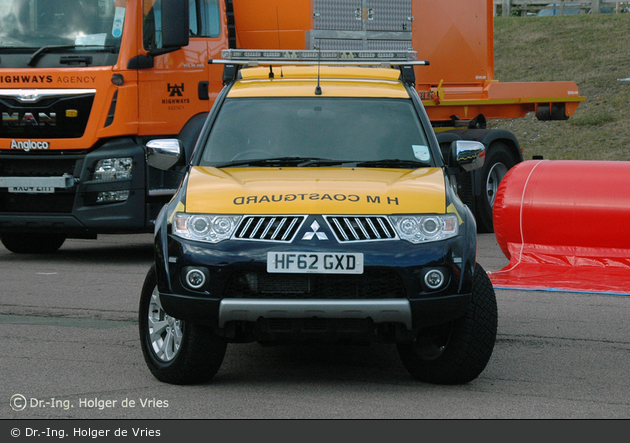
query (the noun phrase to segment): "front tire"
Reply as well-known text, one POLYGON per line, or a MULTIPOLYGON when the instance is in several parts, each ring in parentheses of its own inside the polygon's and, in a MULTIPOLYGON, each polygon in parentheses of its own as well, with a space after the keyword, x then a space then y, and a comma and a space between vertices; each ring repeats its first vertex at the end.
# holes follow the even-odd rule
POLYGON ((473 278, 472 298, 468 310, 464 316, 450 323, 421 329, 413 343, 398 343, 398 350, 402 363, 411 375, 419 381, 438 384, 460 384, 469 382, 477 378, 485 368, 491 356, 496 339, 498 314, 495 293, 489 278, 481 266, 477 263, 473 278))
POLYGON ((141 346, 145 361, 152 374, 160 381, 173 384, 190 384, 206 382, 212 378, 218 371, 223 361, 226 352, 227 342, 222 338, 213 333, 210 328, 197 324, 185 322, 168 315, 162 307, 158 290, 155 269, 153 265, 147 274, 143 287, 139 307, 139 330, 141 346))
POLYGON ((46 233, 12 232, 0 233, 0 239, 5 247, 10 251, 15 253, 36 254, 43 254, 54 253, 62 246, 66 239, 66 234, 46 233))

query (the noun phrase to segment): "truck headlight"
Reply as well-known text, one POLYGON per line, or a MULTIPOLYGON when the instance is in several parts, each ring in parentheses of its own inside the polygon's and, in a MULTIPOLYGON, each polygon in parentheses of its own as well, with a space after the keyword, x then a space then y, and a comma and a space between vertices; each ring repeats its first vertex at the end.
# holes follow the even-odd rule
POLYGON ((197 214, 177 213, 173 220, 173 234, 180 237, 193 240, 213 243, 217 243, 223 240, 229 239, 238 225, 241 218, 240 216, 230 216, 203 214, 197 214))
POLYGON ((458 217, 454 214, 447 214, 443 215, 414 215, 390 216, 390 219, 399 237, 404 240, 417 244, 417 243, 430 242, 442 240, 456 236, 459 232, 458 217))
POLYGON ((112 158, 102 159, 97 162, 90 178, 90 183, 101 182, 106 182, 124 180, 129 180, 132 176, 133 158, 129 157, 123 158, 112 158))

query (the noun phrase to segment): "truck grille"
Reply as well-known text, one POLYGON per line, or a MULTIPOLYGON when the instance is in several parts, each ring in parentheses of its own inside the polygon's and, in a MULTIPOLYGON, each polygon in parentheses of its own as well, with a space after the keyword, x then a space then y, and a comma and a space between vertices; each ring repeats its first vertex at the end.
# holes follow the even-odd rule
POLYGON ((94 100, 95 90, 36 90, 41 97, 40 99, 27 101, 20 98, 20 90, 4 90, 0 91, 0 138, 27 139, 81 138, 85 131, 94 100))
POLYGON ((237 229, 234 238, 242 240, 261 240, 281 242, 291 242, 304 221, 305 216, 285 216, 280 215, 276 216, 244 216, 237 229))
POLYGON ((339 242, 369 241, 388 240, 393 240, 397 238, 396 234, 387 217, 383 216, 327 216, 325 218, 330 228, 334 233, 339 242))
POLYGON ((398 274, 391 270, 376 269, 362 275, 299 274, 270 274, 265 272, 249 271, 238 271, 229 280, 224 294, 225 298, 301 299, 379 299, 406 298, 406 292, 403 284, 398 274))

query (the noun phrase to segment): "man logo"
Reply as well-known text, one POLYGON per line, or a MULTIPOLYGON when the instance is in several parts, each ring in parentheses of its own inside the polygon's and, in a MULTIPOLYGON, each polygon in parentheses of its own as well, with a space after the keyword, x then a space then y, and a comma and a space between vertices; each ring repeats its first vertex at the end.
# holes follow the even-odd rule
POLYGON ((310 226, 310 228, 314 231, 310 232, 306 232, 302 238, 302 240, 312 240, 316 235, 318 240, 328 240, 328 239, 327 235, 323 232, 317 232, 320 227, 320 226, 317 221, 314 221, 310 226))

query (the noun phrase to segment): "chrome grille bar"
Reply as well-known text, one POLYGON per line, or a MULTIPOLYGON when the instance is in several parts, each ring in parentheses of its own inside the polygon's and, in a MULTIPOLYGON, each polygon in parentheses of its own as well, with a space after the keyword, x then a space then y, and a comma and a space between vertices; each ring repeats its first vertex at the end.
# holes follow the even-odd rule
POLYGON ((239 240, 271 241, 276 242, 291 242, 301 226, 306 216, 301 215, 295 216, 259 216, 249 215, 243 217, 239 226, 232 239, 239 240))
POLYGON ((339 242, 379 241, 394 240, 398 238, 391 224, 386 216, 324 216, 325 220, 339 242))
MULTIPOLYGON (((294 218, 291 222, 289 227, 285 232, 282 238, 280 239, 283 241, 287 241, 287 237, 288 237, 291 231, 292 233, 295 226, 299 221, 300 226, 302 220, 303 222, 303 218, 300 222, 299 218, 294 218)), ((299 230, 299 225, 295 230, 296 233, 298 228, 299 230)))

